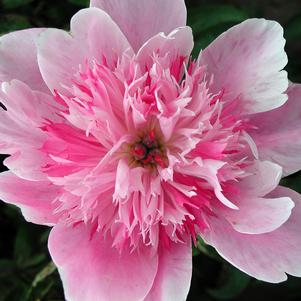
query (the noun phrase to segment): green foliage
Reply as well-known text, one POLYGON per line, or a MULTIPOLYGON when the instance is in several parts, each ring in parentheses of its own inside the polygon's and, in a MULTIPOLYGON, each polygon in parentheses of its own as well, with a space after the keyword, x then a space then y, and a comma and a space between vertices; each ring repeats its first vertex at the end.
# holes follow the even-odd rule
POLYGON ((287 24, 285 34, 287 41, 294 41, 301 38, 301 14, 295 17, 287 24))
POLYGON ((3 18, 2 19, 0 25, 0 34, 3 33, 11 32, 17 30, 25 29, 26 28, 31 27, 31 25, 27 18, 25 16, 13 14, 8 14, 3 18))
POLYGON ((285 28, 285 35, 287 42, 287 43, 286 47, 289 52, 290 57, 296 58, 297 59, 291 60, 289 60, 288 70, 290 75, 291 80, 298 81, 296 82, 301 82, 301 60, 297 58, 300 58, 300 54, 301 28, 301 15, 299 10, 298 14, 288 21, 285 28))
POLYGON ((203 254, 215 260, 219 260, 220 261, 221 259, 217 252, 216 252, 214 248, 208 245, 203 241, 201 237, 198 237, 197 244, 194 248, 196 250, 193 255, 198 255, 202 253, 203 254))
POLYGON ((89 3, 89 1, 85 0, 67 0, 71 3, 79 6, 86 7, 87 7, 89 3))
POLYGON ((0 220, 1 229, 0 236, 0 241, 6 243, 1 243, 0 250, 0 301, 36 301, 40 300, 63 301, 63 296, 60 279, 56 270, 48 255, 47 246, 47 239, 49 232, 48 228, 36 226, 32 224, 24 222, 22 217, 17 209, 1 204, 0 209, 1 213, 0 220))
POLYGON ((221 284, 217 288, 213 289, 209 289, 207 290, 209 294, 219 300, 231 300, 239 296, 247 287, 250 283, 251 277, 243 273, 234 267, 226 263, 225 263, 221 281, 220 280, 221 284))
POLYGON ((203 5, 195 8, 188 11, 188 24, 192 27, 194 35, 196 39, 195 44, 193 55, 197 56, 201 49, 203 49, 210 44, 213 40, 230 27, 236 24, 241 22, 250 17, 250 13, 249 13, 244 9, 239 9, 233 6, 229 5, 203 5))
POLYGON ((17 8, 31 3, 32 2, 34 1, 32 0, 3 0, 2 3, 3 7, 8 10, 17 8))
MULTIPOLYGON (((36 226, 25 222, 19 211, 13 207, 0 204, 0 301, 64 301, 61 282, 57 271, 50 259, 47 248, 48 228, 36 226)), ((188 301, 241 300, 246 301, 274 299, 287 300, 301 300, 301 279, 291 278, 285 283, 278 285, 268 284, 256 281, 233 267, 222 259, 212 247, 207 245, 199 238, 197 245, 193 248, 194 264, 192 287, 188 301)), ((256 1, 260 5, 256 6, 255 1, 216 0, 211 1, 195 0, 187 0, 188 10, 188 23, 193 29, 195 41, 194 57, 220 34, 232 26, 251 17, 265 17, 271 19, 275 15, 269 14, 267 7, 269 3, 283 3, 285 8, 286 1, 256 1)), ((68 29, 71 16, 79 9, 88 5, 88 0, 4 0, 0 1, 0 34, 31 27, 55 27, 68 29)), ((297 11, 289 14, 284 10, 278 9, 279 22, 285 27, 285 34, 287 41, 286 49, 288 53, 290 62, 287 69, 291 80, 301 80, 301 63, 300 59, 301 47, 301 13, 297 11)), ((300 175, 296 174, 282 181, 283 185, 289 186, 301 192, 300 175)), ((273 13, 278 8, 273 6, 273 13)))

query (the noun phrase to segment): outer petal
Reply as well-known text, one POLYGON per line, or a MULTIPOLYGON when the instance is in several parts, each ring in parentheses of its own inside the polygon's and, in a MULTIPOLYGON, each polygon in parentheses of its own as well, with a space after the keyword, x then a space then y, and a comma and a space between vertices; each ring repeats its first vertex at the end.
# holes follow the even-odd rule
POLYGON ((138 0, 91 0, 91 6, 99 7, 107 12, 119 26, 130 42, 134 50, 136 51, 150 38, 160 32, 168 34, 177 27, 185 26, 187 14, 184 0, 138 0))
POLYGON ((29 85, 32 89, 49 93, 48 89, 42 78, 37 61, 37 52, 35 44, 35 40, 39 34, 44 30, 42 29, 30 29, 26 30, 18 31, 2 36, 0 39, 0 82, 6 81, 10 81, 13 79, 17 79, 22 81, 29 85))
POLYGON ((59 110, 54 104, 54 101, 51 96, 42 92, 33 91, 25 84, 17 80, 13 80, 9 82, 2 83, 0 94, 0 100, 5 106, 7 111, 0 109, 0 149, 2 153, 11 154, 12 156, 6 159, 3 163, 21 177, 30 180, 41 180, 46 178, 41 171, 41 166, 45 164, 46 159, 44 154, 39 150, 42 146, 46 137, 41 128, 45 123, 47 119, 53 122, 61 120, 58 114, 59 110))
POLYGON ((289 197, 273 198, 265 198, 265 196, 277 187, 281 178, 282 168, 278 165, 268 161, 261 162, 257 161, 254 165, 249 167, 246 171, 251 175, 234 184, 234 190, 232 186, 233 192, 226 195, 239 209, 237 210, 232 210, 224 206, 216 206, 216 210, 218 214, 226 218, 230 222, 234 229, 241 233, 258 234, 270 232, 280 227, 283 223, 287 221, 291 214, 291 211, 294 206, 293 202, 289 197))
POLYGON ((259 234, 273 231, 278 228, 287 221, 291 214, 291 210, 293 209, 294 205, 293 201, 288 197, 274 198, 264 198, 248 196, 241 196, 236 198, 236 203, 239 208, 239 210, 230 209, 225 207, 219 211, 219 215, 224 216, 232 225, 235 230, 242 233, 253 234, 259 234))
POLYGON ((10 153, 20 149, 22 144, 25 147, 37 147, 42 146, 42 142, 44 137, 42 131, 34 127, 29 127, 26 122, 11 118, 8 113, 1 109, 0 110, 0 146, 2 153, 6 153, 10 154, 10 153))
POLYGON ((99 9, 94 8, 80 10, 71 20, 71 35, 63 30, 51 29, 44 32, 38 41, 38 60, 42 75, 44 79, 51 91, 55 89, 62 90, 62 85, 72 86, 71 78, 79 70, 80 65, 84 66, 88 62, 95 59, 101 63, 104 59, 109 65, 114 65, 125 50, 131 50, 128 42, 118 27, 106 13, 99 9))
POLYGON ((109 235, 105 238, 99 236, 98 232, 86 225, 81 224, 72 228, 59 225, 55 226, 51 232, 49 239, 49 249, 52 257, 59 270, 64 285, 66 301, 118 301, 122 300, 137 301, 143 300, 151 288, 157 271, 158 263, 158 259, 157 255, 151 255, 144 250, 137 254, 136 252, 130 253, 126 250, 121 253, 112 247, 112 240, 109 235))
POLYGON ((263 159, 275 162, 282 166, 284 171, 284 175, 288 175, 301 169, 301 99, 301 84, 292 84, 287 91, 289 99, 283 106, 272 111, 258 114, 251 116, 250 123, 258 128, 250 132, 251 136, 255 141, 258 148, 260 158, 263 159))
POLYGON ((279 187, 268 197, 288 196, 295 201, 296 206, 289 220, 277 230, 269 233, 256 235, 244 234, 235 231, 227 221, 221 217, 209 217, 208 222, 210 227, 204 235, 205 240, 210 244, 214 246, 219 253, 227 260, 238 268, 252 276, 260 280, 275 283, 287 280, 286 273, 296 276, 301 276, 301 238, 300 234, 301 222, 301 196, 295 192, 287 188, 279 187))
POLYGON ((261 197, 265 196, 272 191, 278 186, 281 179, 282 173, 282 168, 277 164, 267 161, 257 161, 247 169, 244 170, 251 175, 246 177, 238 182, 236 186, 237 186, 239 190, 245 194, 254 196, 261 197))
POLYGON ((277 22, 260 19, 250 19, 232 28, 220 36, 207 48, 203 52, 201 58, 202 62, 207 65, 209 74, 214 76, 213 84, 212 88, 214 92, 225 91, 224 97, 231 100, 240 97, 241 106, 237 108, 245 113, 254 113, 267 111, 280 106, 287 100, 287 96, 285 92, 288 86, 287 72, 281 71, 287 63, 287 57, 284 49, 285 41, 283 37, 283 29, 277 22))
POLYGON ((190 286, 192 271, 192 252, 191 245, 190 241, 186 244, 176 243, 172 243, 169 249, 165 248, 165 249, 162 248, 159 254, 159 258, 158 271, 155 281, 152 288, 150 292, 144 301, 171 301, 185 301, 189 290, 190 286))
POLYGON ((9 82, 2 83, 0 94, 0 99, 7 109, 7 113, 12 119, 16 119, 20 122, 26 123, 29 126, 36 127, 40 127, 44 124, 46 120, 50 120, 53 122, 62 121, 62 117, 60 117, 61 110, 59 106, 52 96, 38 91, 34 91, 24 83, 18 80, 13 80, 9 82))
POLYGON ((17 206, 21 209, 22 213, 27 221, 44 225, 53 225, 57 222, 57 218, 53 212, 55 211, 54 202, 58 194, 58 189, 49 182, 44 181, 36 182, 23 180, 16 176, 11 172, 0 173, 0 197, 3 201, 17 206))
POLYGON ((26 180, 35 181, 44 181, 47 179, 47 175, 42 172, 42 167, 45 166, 45 163, 48 158, 39 150, 24 147, 24 148, 15 152, 10 156, 4 160, 3 164, 11 171, 19 177, 26 180))

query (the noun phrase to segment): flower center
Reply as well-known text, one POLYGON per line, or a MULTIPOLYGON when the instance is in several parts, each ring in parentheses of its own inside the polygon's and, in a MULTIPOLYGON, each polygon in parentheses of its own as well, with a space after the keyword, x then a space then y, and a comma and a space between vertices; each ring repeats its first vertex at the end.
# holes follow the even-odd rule
POLYGON ((165 149, 159 138, 156 134, 154 130, 150 130, 150 131, 140 137, 138 141, 134 143, 131 147, 131 154, 134 161, 137 164, 144 167, 147 166, 154 166, 158 165, 163 168, 166 168, 168 165, 168 161, 165 149))

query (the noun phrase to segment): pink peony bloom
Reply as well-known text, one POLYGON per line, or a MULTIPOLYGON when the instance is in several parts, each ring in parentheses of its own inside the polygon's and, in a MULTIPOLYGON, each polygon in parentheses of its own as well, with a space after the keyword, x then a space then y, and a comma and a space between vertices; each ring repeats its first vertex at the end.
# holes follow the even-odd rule
POLYGON ((0 38, 0 99, 6 109, 1 111, 0 136, 1 153, 10 155, 4 163, 11 170, 0 174, 0 197, 6 202, 19 206, 28 221, 53 227, 49 239, 49 251, 61 275, 67 301, 184 301, 188 293, 192 270, 191 244, 200 236, 226 259, 241 270, 258 279, 274 283, 286 280, 286 273, 301 277, 301 197, 296 192, 277 186, 282 176, 301 170, 301 85, 289 84, 284 68, 287 62, 282 28, 278 23, 261 19, 248 20, 232 28, 218 38, 194 60, 189 57, 194 44, 191 29, 186 26, 186 8, 183 0, 91 0, 91 7, 80 11, 71 19, 71 33, 56 29, 32 29, 11 33, 0 38))

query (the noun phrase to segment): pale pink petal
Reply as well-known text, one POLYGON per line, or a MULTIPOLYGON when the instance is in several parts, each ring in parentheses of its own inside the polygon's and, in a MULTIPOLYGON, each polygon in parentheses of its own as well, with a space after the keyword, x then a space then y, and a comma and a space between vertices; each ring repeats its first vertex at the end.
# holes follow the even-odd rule
POLYGON ((24 83, 18 80, 13 80, 9 82, 2 83, 1 87, 0 98, 1 101, 5 106, 7 110, 7 114, 13 119, 17 119, 21 123, 25 123, 29 126, 36 127, 40 127, 45 124, 46 121, 59 122, 63 120, 59 115, 61 114, 61 108, 59 104, 54 100, 52 96, 39 91, 35 91, 30 87, 24 83))
POLYGON ((131 48, 126 38, 108 14, 101 10, 96 8, 88 8, 80 11, 72 17, 70 26, 72 35, 74 36, 78 46, 84 46, 88 47, 84 50, 87 58, 93 57, 100 60, 104 57, 106 58, 106 63, 116 63, 116 61, 124 51, 131 48))
POLYGON ((32 90, 25 84, 17 80, 2 83, 0 94, 0 100, 5 106, 7 110, 0 109, 1 124, 0 122, 0 150, 4 153, 13 155, 4 161, 4 164, 11 169, 14 173, 23 178, 30 180, 45 180, 46 176, 42 174, 41 167, 45 164, 46 156, 40 150, 46 138, 46 136, 41 129, 48 120, 56 121, 60 121, 58 106, 51 96, 42 92, 32 90))
POLYGON ((278 229, 270 233, 253 235, 240 233, 234 230, 232 226, 224 219, 221 216, 208 218, 209 228, 204 235, 205 240, 210 244, 227 260, 235 266, 250 275, 260 280, 275 283, 287 280, 287 273, 294 276, 301 276, 301 238, 300 234, 301 222, 301 196, 297 193, 287 188, 279 187, 268 197, 289 197, 294 200, 296 206, 293 210, 292 214, 289 220, 278 229))
POLYGON ((30 127, 22 119, 22 121, 16 118, 12 118, 5 110, 0 109, 0 117, 1 121, 0 126, 0 148, 3 153, 9 154, 19 150, 23 144, 23 148, 28 147, 38 147, 42 146, 42 141, 43 143, 44 136, 41 130, 34 127, 30 127))
POLYGON ((46 159, 47 159, 45 154, 38 150, 22 147, 24 148, 15 152, 10 156, 4 160, 3 164, 10 170, 19 177, 23 179, 34 181, 41 181, 47 179, 47 175, 42 172, 42 168, 45 164, 46 159))
POLYGON ((5 35, 0 38, 0 82, 13 80, 14 78, 22 81, 29 85, 32 89, 49 93, 48 89, 42 78, 37 61, 37 52, 35 44, 36 37, 44 30, 36 28, 13 32, 5 35))
POLYGON ((207 66, 209 74, 213 76, 213 83, 212 87, 213 91, 217 93, 223 89, 225 99, 234 99, 239 97, 241 104, 237 110, 241 110, 244 114, 262 112, 281 106, 287 99, 285 92, 288 86, 287 72, 281 71, 287 63, 287 57, 284 49, 285 41, 283 37, 283 29, 277 22, 260 19, 250 19, 240 24, 233 27, 216 39, 209 47, 205 49, 201 55, 201 62, 207 66))
POLYGON ((135 51, 136 51, 150 38, 161 32, 168 34, 177 27, 185 26, 187 14, 184 0, 138 0, 91 0, 91 6, 99 7, 107 12, 119 26, 131 44, 135 51))
POLYGON ((53 185, 49 182, 43 181, 31 181, 23 180, 15 175, 11 172, 4 172, 0 174, 0 199, 7 203, 15 205, 19 207, 26 220, 37 224, 48 225, 53 225, 57 222, 58 218, 54 213, 55 208, 54 206, 54 202, 58 195, 58 188, 53 185))
POLYGON ((218 210, 218 214, 225 217, 235 230, 242 233, 251 234, 259 234, 273 231, 278 228, 289 219, 292 210, 294 206, 294 202, 289 197, 273 198, 261 198, 248 195, 238 196, 232 201, 237 205, 239 209, 235 210, 224 207, 218 210))
POLYGON ((269 160, 282 166, 284 171, 284 175, 288 175, 301 169, 301 88, 301 84, 292 84, 287 91, 289 97, 287 102, 281 107, 271 111, 251 116, 250 123, 258 129, 250 131, 250 134, 255 141, 259 151, 259 157, 264 160, 269 160))
POLYGON ((72 227, 67 227, 60 225, 55 226, 52 230, 49 239, 49 249, 52 257, 59 270, 64 286, 65 296, 66 300, 75 301, 118 301, 122 300, 135 301, 139 301, 143 300, 151 288, 157 271, 158 263, 158 259, 157 255, 150 255, 145 249, 137 250, 131 253, 126 249, 121 253, 112 247, 112 239, 108 234, 104 239, 101 234, 93 230, 91 226, 82 224, 72 227))
POLYGON ((145 66, 149 66, 154 63, 152 58, 154 54, 160 55, 164 57, 168 53, 171 62, 176 59, 177 55, 178 57, 182 56, 186 58, 190 56, 194 44, 192 31, 190 27, 181 27, 171 32, 170 34, 166 35, 164 33, 160 33, 151 38, 142 46, 137 55, 137 59, 143 68, 145 66))
POLYGON ((159 258, 158 271, 152 288, 148 295, 144 300, 145 301, 182 301, 186 300, 190 285, 192 272, 192 251, 189 239, 186 244, 178 243, 171 243, 170 247, 162 248, 159 252, 159 258))
POLYGON ((79 70, 80 65, 84 66, 88 62, 95 60, 100 63, 104 61, 110 65, 114 65, 123 52, 127 50, 131 53, 130 45, 118 27, 106 13, 99 9, 94 8, 80 10, 71 20, 71 35, 63 30, 53 29, 48 29, 41 35, 38 41, 38 60, 42 75, 44 79, 51 91, 58 90, 62 90, 62 85, 70 86, 72 82, 71 79, 79 70))
POLYGON ((113 198, 117 198, 117 199, 121 198, 126 198, 128 194, 129 190, 130 180, 130 170, 128 165, 126 161, 124 160, 120 160, 117 167, 116 180, 115 188, 115 192, 113 198))
POLYGON ((291 199, 287 197, 275 198, 263 198, 277 187, 281 178, 282 168, 278 165, 268 161, 262 162, 258 161, 253 165, 251 166, 245 171, 251 175, 234 184, 234 188, 232 193, 228 193, 227 196, 238 208, 238 210, 232 210, 224 206, 218 206, 216 209, 219 215, 224 216, 232 225, 235 230, 242 233, 257 234, 270 232, 280 227, 290 217, 292 208, 295 206, 291 199))
POLYGON ((262 197, 266 195, 273 190, 278 186, 281 179, 282 173, 282 169, 280 165, 273 163, 269 161, 257 161, 245 170, 250 175, 240 180, 236 185, 243 194, 262 197))

